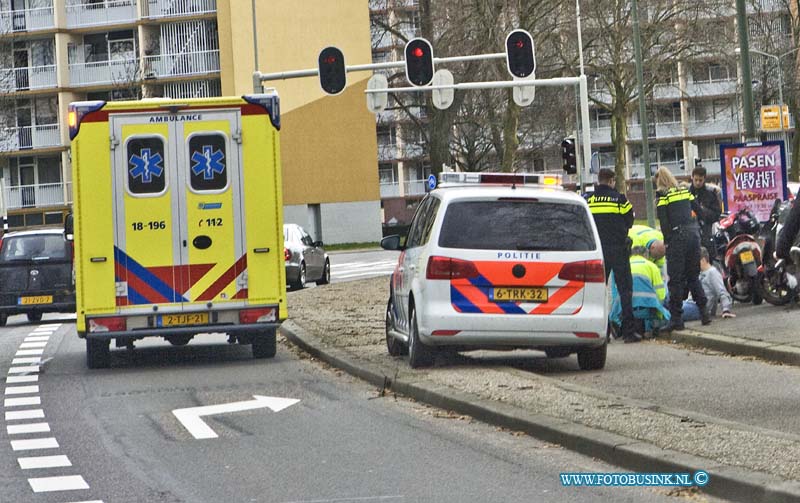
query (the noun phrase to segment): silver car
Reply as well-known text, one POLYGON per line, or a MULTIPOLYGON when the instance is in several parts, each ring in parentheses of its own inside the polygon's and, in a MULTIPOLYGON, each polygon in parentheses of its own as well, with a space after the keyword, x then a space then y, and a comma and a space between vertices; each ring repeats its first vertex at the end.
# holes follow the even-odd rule
POLYGON ((325 252, 321 241, 313 241, 312 237, 300 226, 296 224, 284 224, 284 251, 286 267, 286 277, 287 285, 294 289, 303 289, 308 281, 315 281, 317 285, 329 284, 330 280, 330 264, 329 257, 325 252))

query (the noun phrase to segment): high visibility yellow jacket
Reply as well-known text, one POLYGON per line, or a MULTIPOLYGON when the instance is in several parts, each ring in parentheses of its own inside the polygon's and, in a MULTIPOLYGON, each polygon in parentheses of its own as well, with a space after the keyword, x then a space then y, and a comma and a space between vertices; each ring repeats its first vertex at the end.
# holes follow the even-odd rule
MULTIPOLYGON (((632 255, 630 259, 631 273, 634 278, 638 276, 643 279, 651 283, 656 293, 659 303, 663 303, 666 296, 666 292, 660 269, 654 263, 639 255, 632 255)), ((634 284, 637 282, 634 280, 634 284)))
MULTIPOLYGON (((629 230, 628 235, 632 242, 632 248, 640 247, 648 249, 653 240, 658 240, 663 241, 663 235, 661 231, 644 225, 635 225, 629 230)), ((663 267, 665 261, 664 257, 660 258, 660 259, 653 261, 658 267, 663 267)))

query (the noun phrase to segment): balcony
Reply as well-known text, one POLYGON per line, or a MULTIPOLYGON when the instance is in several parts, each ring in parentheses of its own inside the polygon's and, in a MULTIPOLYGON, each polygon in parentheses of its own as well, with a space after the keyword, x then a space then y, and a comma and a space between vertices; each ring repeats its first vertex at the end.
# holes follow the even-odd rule
MULTIPOLYGON (((681 138, 683 135, 681 122, 663 122, 655 123, 651 122, 648 124, 649 128, 648 138, 656 139, 677 138, 681 138)), ((642 136, 641 131, 641 126, 637 123, 628 124, 628 140, 641 140, 642 136)))
POLYGON ((145 67, 144 75, 146 79, 175 77, 216 73, 220 71, 219 56, 219 50, 211 50, 188 53, 147 56, 144 63, 145 67))
POLYGON ((739 134, 739 128, 737 120, 729 117, 720 119, 703 121, 696 121, 690 122, 688 126, 689 136, 733 136, 739 134))
MULTIPOLYGON (((427 180, 411 180, 403 182, 404 196, 413 196, 424 195, 426 191, 427 180)), ((400 197, 400 182, 382 182, 380 185, 380 197, 383 198, 400 197)))
POLYGON ((378 160, 382 162, 392 161, 396 161, 398 158, 398 147, 394 144, 386 144, 378 143, 378 160))
POLYGON ((58 124, 51 124, 49 125, 42 125, 6 128, 0 132, 0 152, 5 152, 61 146, 61 138, 58 124))
POLYGON ((132 23, 137 19, 136 4, 134 0, 103 0, 105 1, 77 3, 67 5, 67 28, 73 28, 94 26, 132 23))
POLYGON ((69 65, 70 79, 70 84, 74 86, 78 86, 108 84, 127 84, 140 80, 139 69, 139 62, 135 59, 122 59, 118 60, 83 63, 73 63, 69 65))
POLYGON ((735 95, 737 91, 737 81, 734 79, 726 79, 722 80, 695 82, 691 82, 687 84, 687 94, 691 97, 729 96, 731 95, 735 95))
POLYGON ((217 9, 216 0, 149 0, 144 4, 146 12, 143 13, 143 18, 152 19, 183 16, 202 15, 202 14, 215 13, 217 9))
POLYGON ((59 206, 63 206, 71 202, 71 183, 50 183, 48 184, 26 185, 10 186, 4 188, 4 200, 9 210, 38 207, 59 206))
POLYGON ((0 92, 12 92, 37 89, 52 88, 57 87, 56 65, 46 65, 44 66, 17 68, 0 68, 0 92))
POLYGON ((51 6, 20 10, 0 11, 0 34, 23 32, 27 32, 54 28, 54 15, 53 6, 51 6))

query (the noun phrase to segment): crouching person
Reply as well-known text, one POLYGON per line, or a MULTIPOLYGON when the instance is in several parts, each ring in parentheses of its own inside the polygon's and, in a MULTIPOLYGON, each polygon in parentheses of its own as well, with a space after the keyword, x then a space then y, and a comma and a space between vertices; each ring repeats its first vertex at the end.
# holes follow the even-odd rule
MULTIPOLYGON (((647 259, 647 249, 642 246, 634 246, 631 251, 630 263, 633 287, 632 300, 634 315, 637 326, 637 332, 641 333, 648 337, 653 337, 657 335, 659 329, 667 324, 670 318, 670 313, 664 306, 666 291, 660 270, 652 261, 647 259)), ((614 283, 610 282, 612 286, 612 303, 610 315, 611 322, 617 327, 621 324, 622 320, 621 302, 614 283)))

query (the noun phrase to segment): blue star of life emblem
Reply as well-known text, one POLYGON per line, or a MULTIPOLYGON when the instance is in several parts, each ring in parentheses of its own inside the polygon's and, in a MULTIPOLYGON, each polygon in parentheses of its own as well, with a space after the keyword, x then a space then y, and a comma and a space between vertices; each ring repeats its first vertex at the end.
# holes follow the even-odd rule
POLYGON ((221 162, 225 154, 220 150, 213 150, 213 147, 205 144, 202 148, 202 153, 197 151, 193 152, 191 159, 194 163, 191 169, 194 174, 199 176, 202 173, 204 180, 212 180, 215 174, 222 174, 226 166, 221 162))
POLYGON ((164 168, 158 164, 164 162, 162 157, 159 153, 151 154, 150 148, 144 148, 140 150, 140 155, 132 155, 129 162, 133 167, 129 171, 133 178, 141 177, 142 183, 151 183, 154 176, 159 177, 162 175, 164 168))

